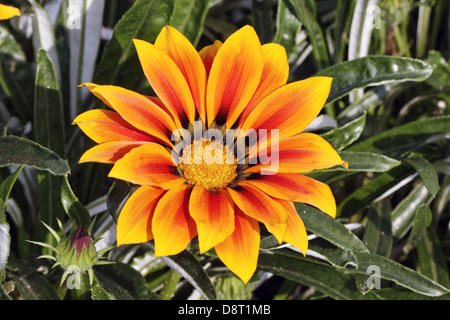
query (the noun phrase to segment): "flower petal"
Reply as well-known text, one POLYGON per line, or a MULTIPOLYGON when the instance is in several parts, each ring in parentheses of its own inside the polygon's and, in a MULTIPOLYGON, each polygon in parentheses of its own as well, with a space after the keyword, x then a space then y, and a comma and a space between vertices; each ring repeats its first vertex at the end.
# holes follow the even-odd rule
POLYGON ((0 4, 0 20, 4 20, 12 18, 14 16, 20 16, 20 14, 21 14, 19 9, 11 6, 0 4))
POLYGON ((117 246, 128 244, 147 242, 153 239, 152 228, 152 220, 156 206, 166 190, 149 186, 142 186, 133 193, 126 202, 121 211, 118 219, 117 228, 117 246))
POLYGON ((258 130, 263 129, 270 130, 274 129, 278 130, 279 137, 291 136, 302 132, 317 115, 319 114, 327 99, 330 91, 332 78, 326 77, 315 77, 287 84, 274 91, 257 104, 240 126, 244 133, 250 129, 258 130))
POLYGON ((209 76, 207 88, 207 118, 209 126, 217 117, 222 121, 226 121, 227 127, 231 128, 252 97, 259 84, 263 70, 263 59, 261 45, 255 30, 249 26, 245 26, 231 35, 219 49, 212 65, 209 76))
POLYGON ((84 153, 80 159, 78 163, 93 162, 111 164, 115 163, 133 149, 145 143, 145 142, 116 141, 115 141, 108 142, 102 143, 91 148, 84 153))
POLYGON ((264 64, 263 72, 261 78, 261 80, 257 89, 251 100, 243 112, 241 117, 241 121, 247 117, 251 110, 265 97, 269 94, 283 85, 285 85, 288 79, 289 73, 289 67, 287 55, 284 47, 278 44, 273 43, 263 44, 262 49, 264 64))
POLYGON ((212 45, 206 46, 202 48, 199 52, 199 54, 204 64, 207 76, 208 77, 214 60, 217 53, 220 48, 223 44, 220 40, 216 40, 212 45))
POLYGON ((329 186, 323 183, 308 177, 299 174, 279 173, 274 175, 261 175, 259 179, 250 180, 239 182, 240 185, 246 188, 249 186, 255 187, 262 191, 271 197, 279 199, 305 203, 313 206, 321 210, 332 217, 336 217, 336 204, 335 199, 329 186))
POLYGON ((305 255, 308 248, 308 243, 307 232, 304 224, 302 220, 296 212, 294 204, 290 201, 278 200, 286 209, 288 216, 287 224, 287 228, 285 236, 283 240, 284 241, 290 244, 298 249, 305 255))
POLYGON ((94 109, 83 113, 75 118, 72 124, 77 124, 85 134, 97 143, 101 143, 113 141, 155 141, 154 138, 135 128, 127 122, 116 112, 108 110, 94 109))
POLYGON ((160 139, 164 141, 169 145, 173 145, 169 138, 171 134, 177 127, 170 116, 156 104, 146 97, 135 92, 116 86, 104 85, 106 86, 88 86, 93 94, 100 98, 102 101, 106 101, 109 106, 119 113, 122 118, 136 128, 160 139))
POLYGON ((154 143, 147 143, 133 149, 122 158, 117 161, 110 172, 108 177, 116 178, 140 185, 150 185, 160 187, 164 189, 168 189, 185 182, 185 180, 174 173, 176 164, 172 160, 170 152, 161 145, 154 143))
POLYGON ((155 42, 155 46, 164 51, 176 64, 183 75, 190 89, 197 111, 199 114, 202 121, 206 122, 205 96, 206 88, 206 73, 204 64, 198 52, 186 37, 176 29, 170 26, 166 26, 161 31, 155 42))
POLYGON ((247 215, 263 223, 266 227, 278 240, 281 243, 285 235, 286 229, 287 214, 282 206, 265 193, 251 185, 240 185, 242 189, 236 190, 228 188, 228 191, 235 204, 247 215))
POLYGON ((258 222, 245 214, 236 206, 235 211, 234 224, 235 226, 233 234, 215 247, 216 252, 221 261, 245 283, 249 281, 256 270, 260 244, 260 231, 258 222))
POLYGON ((216 245, 224 240, 232 234, 234 230, 234 212, 232 202, 231 204, 226 192, 219 189, 217 193, 208 191, 207 189, 201 186, 194 186, 190 197, 189 210, 191 217, 195 220, 197 227, 199 242, 200 253, 204 253, 212 248, 216 245))
POLYGON ((156 207, 152 223, 152 230, 155 242, 155 256, 164 256, 177 254, 186 248, 188 244, 197 234, 194 221, 189 214, 189 195, 192 187, 183 184, 166 192, 156 207))
POLYGON ((187 82, 182 73, 176 64, 164 51, 152 44, 142 40, 133 39, 134 43, 145 75, 156 94, 163 102, 171 112, 174 118, 179 119, 183 124, 187 121, 194 122, 195 118, 195 107, 193 98, 187 82))
MULTIPOLYGON (((290 137, 286 137, 280 138, 277 144, 271 144, 269 138, 267 146, 259 151, 258 158, 271 153, 272 162, 267 164, 260 163, 250 167, 244 172, 262 172, 260 171, 287 173, 304 173, 322 169, 330 168, 339 165, 348 167, 347 163, 343 161, 339 155, 327 141, 318 135, 310 133, 304 133, 290 137), (276 151, 278 147, 277 158, 272 151, 276 151)), ((253 149, 250 154, 254 154, 253 149)), ((249 157, 255 159, 253 155, 249 157)))

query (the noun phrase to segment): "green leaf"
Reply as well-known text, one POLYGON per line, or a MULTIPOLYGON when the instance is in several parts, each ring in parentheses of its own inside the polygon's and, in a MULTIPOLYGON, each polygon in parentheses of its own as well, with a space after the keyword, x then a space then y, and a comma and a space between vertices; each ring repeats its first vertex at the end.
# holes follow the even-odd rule
POLYGON ((54 152, 33 141, 24 138, 13 136, 2 136, 0 139, 0 150, 2 150, 0 157, 0 167, 3 167, 13 165, 23 165, 36 168, 40 170, 45 170, 54 175, 64 176, 70 173, 70 169, 66 160, 62 159, 54 152))
POLYGON ((372 267, 375 266, 380 272, 379 276, 384 279, 390 280, 417 293, 429 296, 441 296, 450 292, 448 289, 421 274, 394 261, 376 254, 370 254, 362 252, 354 252, 358 262, 358 271, 365 273, 372 267))
POLYGON ((54 285, 49 282, 45 277, 37 273, 32 273, 30 274, 22 275, 22 276, 11 274, 11 276, 15 283, 20 293, 21 297, 25 300, 61 300, 56 290, 54 285))
POLYGON ((392 248, 393 243, 391 222, 391 216, 390 207, 385 209, 386 205, 379 205, 376 209, 372 207, 369 211, 367 218, 367 225, 364 234, 363 238, 363 242, 369 250, 372 254, 373 253, 388 257, 390 253, 392 248))
MULTIPOLYGON (((44 49, 40 49, 37 56, 37 65, 35 85, 34 116, 34 125, 35 141, 43 146, 48 148, 55 152, 61 157, 65 157, 66 152, 65 147, 65 135, 63 119, 63 111, 62 100, 55 71, 54 66, 50 57, 44 49)), ((59 176, 54 176, 47 172, 38 172, 39 197, 40 201, 39 212, 41 221, 53 227, 57 226, 57 219, 62 219, 64 215, 64 210, 61 203, 60 197, 63 178, 59 176)), ((41 231, 47 232, 41 225, 41 231)))
POLYGON ((431 196, 426 188, 423 184, 419 184, 405 197, 402 200, 394 209, 392 212, 392 234, 394 237, 401 238, 406 234, 413 225, 413 222, 417 214, 416 213, 418 208, 429 200, 431 196))
POLYGON ((431 75, 432 71, 431 66, 421 60, 400 57, 386 56, 370 56, 361 58, 335 65, 320 71, 315 76, 326 76, 333 77, 333 81, 330 94, 327 103, 333 102, 347 95, 354 90, 361 89, 371 86, 376 86, 389 83, 396 83, 408 81, 423 81, 431 75))
POLYGON ((392 188, 402 185, 413 172, 412 170, 405 166, 399 166, 389 171, 379 175, 356 190, 339 204, 337 211, 337 217, 349 217, 366 206, 392 188))
POLYGON ((316 2, 313 0, 284 0, 289 2, 293 7, 298 18, 305 28, 310 40, 313 50, 312 52, 315 65, 317 70, 322 70, 330 65, 329 56, 326 40, 321 26, 318 20, 319 18, 316 2))
POLYGON ((178 30, 195 45, 196 45, 199 40, 203 30, 203 26, 206 15, 208 11, 211 0, 175 0, 174 5, 173 12, 170 18, 170 25, 178 30))
POLYGON ((6 213, 5 215, 6 204, 9 197, 11 191, 17 179, 21 172, 23 167, 19 167, 16 171, 9 175, 0 185, 0 223, 6 223, 6 213))
POLYGON ((438 176, 436 171, 433 165, 429 161, 422 157, 411 157, 403 160, 408 164, 415 168, 428 190, 433 197, 436 196, 440 189, 438 176))
POLYGON ((34 76, 34 72, 21 46, 5 26, 0 26, 0 40, 1 44, 0 51, 0 86, 8 99, 10 99, 15 111, 23 121, 31 119, 32 111, 32 105, 33 91, 32 80, 34 76))
POLYGON ((273 4, 271 0, 262 0, 264 1, 256 0, 252 0, 252 5, 253 25, 259 37, 262 45, 266 43, 271 42, 273 35, 274 25, 272 17, 272 4, 273 4))
POLYGON ((375 294, 384 300, 397 301, 401 300, 404 301, 432 300, 450 300, 450 294, 446 294, 441 296, 436 297, 432 297, 424 295, 422 295, 404 288, 398 287, 400 288, 389 288, 377 290, 375 294))
POLYGON ((354 10, 356 2, 355 0, 338 0, 337 2, 336 15, 334 25, 334 33, 333 37, 334 43, 334 57, 335 63, 341 63, 345 58, 345 50, 347 46, 347 38, 350 31, 350 27, 352 19, 352 15, 348 13, 355 11, 354 10))
POLYGON ((9 197, 11 191, 23 167, 19 167, 16 171, 8 176, 0 185, 0 283, 4 282, 3 281, 3 272, 7 262, 9 256, 10 248, 10 236, 9 231, 10 229, 6 219, 6 212, 5 212, 7 201, 9 197))
POLYGON ((111 300, 112 297, 108 293, 108 292, 99 285, 94 285, 91 289, 91 294, 92 300, 111 300))
POLYGON ((379 154, 367 152, 356 152, 344 151, 340 153, 340 155, 343 161, 348 161, 348 170, 337 167, 326 171, 336 170, 354 172, 386 172, 400 165, 401 161, 379 154))
POLYGON ((291 11, 287 5, 285 1, 278 1, 277 15, 276 24, 276 32, 274 37, 273 42, 281 45, 285 48, 288 58, 289 64, 293 66, 301 54, 301 45, 306 42, 302 38, 298 36, 302 29, 302 24, 297 18, 291 11))
POLYGON ((432 229, 424 233, 417 242, 417 252, 419 272, 447 288, 450 288, 450 282, 448 272, 446 257, 441 246, 439 239, 435 232, 432 229))
POLYGON ((114 28, 113 36, 106 46, 102 57, 94 77, 94 82, 100 84, 112 84, 122 86, 131 90, 135 89, 139 84, 142 78, 136 75, 143 74, 132 39, 139 39, 151 42, 155 41, 162 28, 170 23, 170 19, 174 9, 174 0, 137 0, 131 9, 127 11, 114 28), (135 76, 130 78, 130 74, 135 76))
POLYGON ((125 198, 130 192, 130 183, 120 180, 115 180, 108 193, 107 198, 107 204, 108 212, 117 224, 119 206, 125 198))
POLYGON ((362 116, 354 120, 339 128, 334 129, 320 136, 331 144, 336 151, 340 151, 344 149, 350 145, 358 139, 361 135, 364 129, 366 120, 366 114, 362 115, 362 116))
POLYGON ((147 286, 145 280, 141 274, 129 265, 124 263, 116 262, 117 263, 93 267, 100 286, 110 296, 117 300, 158 300, 158 296, 152 292, 147 286))
POLYGON ((61 190, 61 200, 66 213, 67 213, 71 220, 77 223, 78 226, 84 225, 87 229, 91 222, 91 219, 88 210, 80 203, 78 199, 73 192, 69 182, 66 175, 64 179, 61 190))
MULTIPOLYGON (((4 223, 0 223, 0 283, 4 282, 3 281, 3 272, 5 268, 9 256, 10 248, 10 244, 11 240, 9 232, 10 230, 9 225, 4 223)), ((2 202, 1 199, 0 202, 2 202)))
POLYGON ((419 237, 419 238, 425 234, 427 228, 431 225, 432 219, 432 213, 430 209, 427 204, 422 204, 417 208, 413 222, 412 229, 411 233, 410 234, 409 239, 413 239, 415 237, 419 237))
POLYGON ((36 56, 38 55, 39 50, 43 49, 49 54, 50 58, 54 65, 55 72, 57 76, 58 82, 60 79, 61 69, 59 63, 59 59, 56 45, 55 41, 54 32, 50 19, 46 10, 39 5, 35 0, 31 0, 32 7, 34 12, 33 19, 33 23, 35 32, 33 32, 33 43, 36 56))
POLYGON ((426 61, 428 63, 433 67, 433 74, 427 79, 427 83, 428 83, 433 87, 437 89, 441 90, 445 87, 450 86, 450 63, 447 61, 445 59, 440 52, 436 51, 429 51, 426 61))
MULTIPOLYGON (((166 256, 160 257, 168 266, 176 271, 190 283, 194 288, 198 290, 205 299, 212 300, 216 300, 216 295, 215 288, 210 279, 208 275, 205 271, 203 267, 198 261, 191 253, 185 250, 180 253, 176 255, 170 256, 166 256)), ((150 249, 154 250, 154 245, 151 243, 145 243, 145 246, 149 247, 150 249)))
MULTIPOLYGON (((74 22, 74 25, 68 26, 68 41, 70 61, 69 60, 70 70, 70 107, 69 118, 74 119, 82 110, 80 109, 85 99, 89 94, 87 90, 83 90, 78 86, 83 83, 92 82, 101 40, 101 31, 103 19, 104 0, 89 1, 83 0, 69 0, 68 5, 70 9, 75 9, 79 15, 76 19, 69 19, 66 23, 74 22)), ((74 12, 69 12, 69 17, 74 15, 74 12)))
POLYGON ((295 203, 295 207, 299 215, 304 222, 306 229, 311 232, 330 242, 340 248, 352 252, 368 252, 368 250, 358 237, 348 229, 344 225, 317 209, 301 203, 295 203))
POLYGON ((427 142, 431 137, 443 135, 450 133, 450 116, 441 116, 412 122, 383 132, 373 136, 357 144, 353 145, 346 150, 351 151, 361 151, 388 154, 393 152, 402 153, 413 149, 427 142))
POLYGON ((371 296, 365 296, 356 289, 354 277, 343 269, 337 269, 323 263, 317 262, 308 258, 306 259, 300 257, 296 258, 278 253, 266 254, 268 253, 260 253, 258 261, 258 269, 262 271, 268 272, 313 288, 325 294, 334 299, 343 300, 361 300, 371 296))

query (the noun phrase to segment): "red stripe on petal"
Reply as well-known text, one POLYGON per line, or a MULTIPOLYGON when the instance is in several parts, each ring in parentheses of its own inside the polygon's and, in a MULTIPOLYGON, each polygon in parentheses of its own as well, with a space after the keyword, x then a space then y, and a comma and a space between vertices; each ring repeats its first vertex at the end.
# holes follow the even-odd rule
POLYGON ((152 231, 154 236, 155 246, 155 256, 164 256, 177 254, 184 250, 189 243, 197 234, 195 223, 189 214, 189 198, 191 187, 186 185, 182 185, 169 190, 161 199, 157 205, 152 223, 152 231))
POLYGON ((197 226, 199 241, 200 252, 202 253, 207 251, 230 236, 234 229, 234 213, 233 206, 228 197, 226 192, 222 190, 218 190, 218 192, 211 192, 201 186, 194 186, 190 197, 189 210, 192 217, 195 221, 197 226))
POLYGON ((152 221, 155 209, 159 201, 165 192, 165 190, 149 186, 142 186, 133 193, 126 202, 121 211, 118 219, 117 228, 117 245, 129 244, 146 242, 153 239, 152 226, 152 221))
POLYGON ((221 261, 245 283, 249 281, 256 269, 259 254, 260 240, 260 231, 258 222, 245 214, 236 206, 235 211, 234 224, 235 226, 233 234, 214 248, 221 261))

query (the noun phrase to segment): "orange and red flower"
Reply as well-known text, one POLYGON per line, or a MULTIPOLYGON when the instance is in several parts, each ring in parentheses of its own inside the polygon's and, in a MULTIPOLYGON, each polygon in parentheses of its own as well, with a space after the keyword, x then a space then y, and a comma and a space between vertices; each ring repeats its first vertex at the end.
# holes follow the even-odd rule
POLYGON ((83 85, 113 110, 92 110, 79 115, 74 121, 85 133, 98 144, 86 152, 79 161, 114 164, 108 176, 130 182, 140 186, 128 199, 119 216, 117 228, 117 245, 145 242, 154 239, 156 256, 173 255, 183 251, 197 235, 201 254, 213 248, 222 262, 246 283, 256 270, 260 243, 260 223, 281 242, 285 241, 305 253, 308 245, 305 227, 292 202, 307 203, 334 217, 336 213, 336 204, 329 186, 300 174, 339 165, 346 165, 334 149, 322 138, 315 134, 302 132, 320 112, 328 97, 332 78, 316 77, 287 84, 289 68, 285 50, 282 46, 273 43, 262 45, 252 27, 246 26, 232 34, 224 43, 217 41, 198 52, 186 38, 174 28, 168 26, 163 28, 154 44, 139 40, 134 42, 144 73, 157 96, 150 97, 116 86, 87 83, 83 85), (239 155, 236 146, 239 142, 253 140, 243 150, 239 155), (274 163, 263 162, 264 156, 276 150, 274 163), (225 137, 228 130, 237 130, 230 145, 225 137), (223 134, 223 138, 206 134, 210 130, 223 134), (255 140, 250 139, 249 132, 254 133, 255 140))

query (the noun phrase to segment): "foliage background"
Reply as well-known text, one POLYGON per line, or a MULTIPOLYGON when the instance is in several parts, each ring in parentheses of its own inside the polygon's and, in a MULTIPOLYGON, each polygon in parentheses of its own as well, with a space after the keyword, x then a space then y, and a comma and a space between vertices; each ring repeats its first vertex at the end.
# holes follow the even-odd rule
POLYGON ((450 251, 449 212, 450 174, 450 113, 450 2, 442 0, 248 0, 17 0, 0 2, 21 8, 22 16, 0 23, 0 121, 2 132, 0 141, 0 299, 75 299, 65 284, 58 286, 63 270, 51 267, 50 261, 35 258, 48 251, 27 241, 55 242, 40 220, 57 229, 57 218, 63 221, 67 233, 76 224, 89 224, 96 216, 93 232, 98 248, 114 245, 116 219, 122 203, 133 187, 107 178, 108 165, 76 164, 82 153, 92 144, 71 122, 78 113, 102 105, 78 85, 84 82, 117 85, 151 95, 151 89, 144 79, 131 39, 138 38, 153 42, 163 26, 169 24, 179 29, 199 48, 225 38, 244 24, 253 24, 263 43, 276 42, 285 46, 291 67, 290 82, 316 75, 332 76, 334 80, 329 100, 320 117, 308 129, 325 137, 349 164, 349 171, 327 170, 309 175, 331 185, 338 203, 338 215, 335 221, 313 208, 300 204, 296 207, 310 234, 310 245, 306 258, 286 245, 279 246, 271 236, 263 234, 257 274, 246 287, 222 265, 213 252, 199 256, 196 246, 178 256, 154 259, 151 244, 124 246, 110 250, 106 258, 115 264, 94 267, 96 282, 89 292, 92 299, 293 299, 448 299, 450 287, 448 263, 450 251), (172 267, 182 276, 173 295, 164 296, 164 284, 172 267), (382 281, 372 276, 375 269, 382 281), (374 279, 375 288, 366 285, 374 279))

